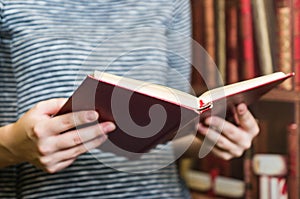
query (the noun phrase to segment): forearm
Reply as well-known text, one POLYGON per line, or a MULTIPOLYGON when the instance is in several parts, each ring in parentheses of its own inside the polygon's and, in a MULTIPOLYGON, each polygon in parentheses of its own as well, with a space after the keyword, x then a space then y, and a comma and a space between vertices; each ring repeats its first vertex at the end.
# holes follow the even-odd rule
POLYGON ((197 157, 201 146, 201 141, 198 137, 191 134, 173 141, 175 154, 177 155, 185 157, 197 157), (187 146, 187 143, 189 143, 189 146, 187 146))
POLYGON ((8 150, 7 145, 7 144, 11 138, 8 136, 10 135, 9 132, 11 132, 13 127, 13 124, 12 124, 1 127, 0 128, 0 138, 1 136, 0 143, 0 168, 2 168, 22 162, 17 158, 8 150))

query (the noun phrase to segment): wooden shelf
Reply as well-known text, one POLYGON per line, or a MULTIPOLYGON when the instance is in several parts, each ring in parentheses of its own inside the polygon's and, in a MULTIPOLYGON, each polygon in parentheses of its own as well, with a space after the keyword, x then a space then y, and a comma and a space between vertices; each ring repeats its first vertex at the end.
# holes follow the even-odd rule
POLYGON ((299 103, 300 101, 300 92, 291 91, 287 91, 278 89, 274 89, 262 97, 262 100, 267 101, 273 101, 284 102, 299 103))

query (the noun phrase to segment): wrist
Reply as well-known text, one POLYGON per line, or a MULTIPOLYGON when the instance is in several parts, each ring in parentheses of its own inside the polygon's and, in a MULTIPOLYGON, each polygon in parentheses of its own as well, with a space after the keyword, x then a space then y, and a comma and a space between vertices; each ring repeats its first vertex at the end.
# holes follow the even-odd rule
POLYGON ((0 160, 1 158, 0 164, 0 168, 3 167, 13 165, 19 163, 23 162, 22 161, 21 159, 14 155, 12 148, 12 144, 14 139, 13 135, 15 131, 15 123, 14 123, 1 127, 0 128, 0 135, 1 139, 0 140, 0 160))

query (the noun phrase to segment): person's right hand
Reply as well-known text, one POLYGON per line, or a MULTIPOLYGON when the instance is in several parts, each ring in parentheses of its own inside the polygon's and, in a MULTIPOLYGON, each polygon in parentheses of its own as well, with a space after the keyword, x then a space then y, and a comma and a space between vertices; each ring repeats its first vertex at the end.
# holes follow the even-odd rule
POLYGON ((98 114, 94 111, 83 111, 65 114, 63 115, 52 117, 63 105, 66 100, 64 99, 53 99, 41 102, 36 105, 26 113, 15 123, 11 124, 9 130, 4 132, 5 147, 18 161, 16 162, 28 162, 47 172, 52 173, 62 170, 74 162, 77 157, 91 149, 95 148, 102 144, 107 138, 106 134, 114 130, 116 126, 111 122, 105 122, 78 129, 73 129, 77 126, 94 122, 99 118, 98 114))

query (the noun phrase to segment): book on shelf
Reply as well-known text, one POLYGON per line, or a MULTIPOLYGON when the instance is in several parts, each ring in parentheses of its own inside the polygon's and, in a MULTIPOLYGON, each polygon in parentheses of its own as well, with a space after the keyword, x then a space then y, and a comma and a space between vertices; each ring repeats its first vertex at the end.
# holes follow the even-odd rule
POLYGON ((225 13, 226 25, 226 83, 229 84, 234 83, 239 81, 239 53, 238 32, 238 0, 228 0, 230 1, 226 1, 226 9, 225 13))
POLYGON ((299 157, 299 148, 299 131, 298 126, 296 123, 292 123, 288 125, 287 130, 287 137, 288 165, 288 171, 289 169, 288 176, 288 186, 289 194, 290 198, 297 199, 299 198, 299 157))
POLYGON ((263 74, 269 74, 273 72, 273 62, 272 58, 271 45, 268 30, 268 24, 266 14, 266 10, 264 1, 260 0, 252 0, 253 10, 254 32, 258 56, 259 66, 262 75, 263 74))
POLYGON ((288 199, 287 185, 287 181, 285 177, 270 176, 262 175, 263 176, 259 176, 259 199, 288 199))
POLYGON ((203 42, 203 46, 206 51, 208 55, 209 56, 203 56, 205 66, 203 66, 205 69, 206 84, 207 84, 209 88, 215 88, 219 84, 218 73, 217 68, 215 64, 216 58, 216 33, 215 29, 216 25, 215 16, 215 9, 214 9, 216 1, 212 0, 202 0, 203 12, 203 25, 204 36, 205 40, 203 42))
POLYGON ((295 76, 294 81, 295 90, 300 91, 300 0, 293 0, 292 13, 292 19, 293 33, 292 37, 293 47, 293 60, 294 70, 297 75, 295 76))
POLYGON ((212 114, 217 115, 221 115, 232 107, 240 103, 244 103, 248 104, 252 103, 264 94, 279 84, 293 75, 279 72, 221 87, 207 91, 199 96, 195 96, 181 91, 164 86, 124 77, 102 72, 97 71, 92 75, 88 75, 62 108, 56 115, 77 111, 88 110, 95 110, 100 114, 99 122, 108 121, 112 121, 116 123, 116 130, 108 134, 108 140, 99 148, 105 151, 109 151, 117 154, 126 156, 127 153, 140 154, 148 151, 157 145, 178 137, 183 136, 195 129, 198 122, 212 114))
POLYGON ((253 158, 253 166, 252 166, 254 174, 258 175, 259 183, 259 198, 262 199, 276 198, 281 199, 287 199, 287 183, 288 167, 287 156, 280 154, 255 154, 253 158))
POLYGON ((240 16, 239 26, 239 30, 241 38, 241 54, 242 62, 240 68, 241 68, 241 72, 240 73, 243 80, 245 79, 249 79, 253 78, 258 75, 257 74, 257 73, 254 61, 255 60, 254 53, 254 48, 253 27, 253 22, 252 9, 251 0, 240 0, 239 12, 240 16))
POLYGON ((217 0, 219 1, 215 1, 216 13, 215 11, 216 19, 216 62, 222 78, 224 80, 226 80, 226 21, 225 16, 226 4, 226 0, 217 0))
MULTIPOLYGON (((192 57, 193 63, 191 79, 191 84, 196 94, 202 93, 205 89, 205 85, 204 80, 201 75, 202 74, 206 74, 205 68, 205 64, 203 64, 202 56, 197 56, 202 53, 199 48, 192 45, 192 57)), ((191 9, 193 17, 192 18, 192 35, 194 40, 202 46, 204 45, 204 32, 203 28, 204 24, 204 18, 203 5, 202 1, 196 0, 192 0, 191 3, 191 9)))
POLYGON ((287 166, 287 160, 286 156, 279 154, 255 154, 253 157, 252 164, 253 172, 257 175, 276 176, 283 176, 287 175, 288 171, 287 166))
POLYGON ((266 19, 267 23, 267 27, 264 27, 267 29, 268 35, 269 40, 270 44, 271 57, 273 65, 273 71, 278 71, 277 64, 278 60, 277 53, 277 19, 275 6, 276 0, 263 0, 265 8, 266 19))
POLYGON ((250 199, 257 198, 257 191, 256 187, 257 185, 256 180, 256 176, 254 176, 254 174, 252 170, 252 164, 253 150, 254 149, 250 148, 246 150, 243 157, 243 178, 245 185, 245 190, 244 199, 250 199))
POLYGON ((201 192, 211 196, 218 197, 218 196, 232 198, 241 198, 244 196, 245 190, 245 185, 243 181, 238 179, 223 176, 219 175, 213 176, 210 174, 205 172, 194 170, 188 170, 183 177, 188 187, 192 189, 193 190, 201 192), (212 196, 211 192, 212 190, 213 194, 212 196))
MULTIPOLYGON (((277 29, 278 51, 278 66, 278 70, 287 73, 293 71, 292 54, 292 21, 291 14, 292 8, 290 2, 290 0, 277 0, 275 6, 276 4, 277 24, 277 29)), ((293 81, 290 79, 279 86, 283 89, 290 90, 294 89, 293 88, 293 81)))
POLYGON ((268 151, 268 146, 270 143, 271 142, 268 137, 268 131, 270 130, 269 127, 270 123, 269 121, 265 119, 259 118, 259 120, 257 120, 258 125, 260 130, 260 133, 254 138, 252 142, 253 148, 253 154, 258 153, 267 153, 268 151))
POLYGON ((263 175, 259 177, 259 192, 258 196, 259 194, 259 199, 268 199, 270 198, 269 185, 269 177, 264 175, 263 175))

